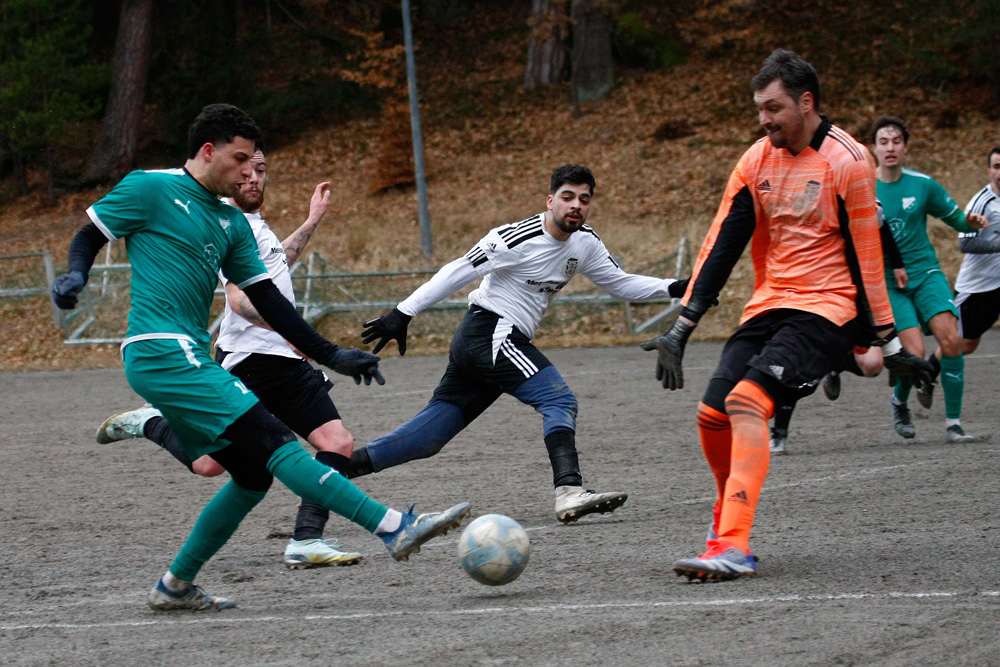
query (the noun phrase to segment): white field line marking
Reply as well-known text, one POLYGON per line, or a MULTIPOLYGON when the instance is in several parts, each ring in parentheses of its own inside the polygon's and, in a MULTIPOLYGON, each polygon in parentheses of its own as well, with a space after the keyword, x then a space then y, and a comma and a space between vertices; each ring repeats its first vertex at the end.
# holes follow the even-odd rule
POLYGON ((34 630, 45 629, 71 630, 106 629, 136 627, 288 622, 297 623, 304 621, 346 621, 359 619, 438 616, 443 617, 455 617, 477 615, 508 615, 530 613, 540 613, 643 609, 701 607, 719 607, 749 605, 769 605, 793 603, 855 601, 871 600, 950 599, 969 597, 999 597, 1000 591, 964 592, 963 591, 932 592, 848 593, 824 595, 800 595, 712 600, 680 600, 633 602, 617 602, 586 604, 560 604, 533 606, 487 607, 446 611, 421 609, 385 612, 361 612, 344 614, 318 615, 314 614, 279 616, 257 616, 242 618, 223 618, 202 616, 188 620, 158 619, 96 623, 0 624, 0 631, 34 630))

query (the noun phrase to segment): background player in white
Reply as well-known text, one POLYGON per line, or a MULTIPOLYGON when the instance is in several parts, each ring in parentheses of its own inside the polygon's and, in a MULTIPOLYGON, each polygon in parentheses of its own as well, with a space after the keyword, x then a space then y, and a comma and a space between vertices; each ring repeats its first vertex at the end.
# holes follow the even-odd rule
MULTIPOLYGON (((345 427, 329 395, 332 385, 325 373, 314 368, 265 322, 243 291, 220 274, 225 287, 227 303, 216 347, 216 358, 223 368, 242 380, 268 410, 318 450, 316 460, 338 471, 346 470, 353 447, 353 437, 345 427)), ((289 266, 296 261, 326 213, 330 196, 328 182, 318 184, 310 200, 309 214, 304 223, 281 242, 259 213, 265 198, 267 171, 263 146, 259 143, 252 159, 253 173, 232 198, 232 203, 244 212, 256 240, 259 254, 269 276, 284 296, 294 305, 295 300, 289 266)), ((145 407, 108 418, 97 431, 97 439, 101 444, 126 439, 146 437, 170 453, 195 474, 212 478, 225 472, 224 468, 208 454, 192 462, 187 456, 167 422, 156 408, 145 407)), ((355 564, 363 558, 360 553, 340 551, 335 539, 322 539, 330 511, 320 505, 303 500, 298 512, 293 536, 284 553, 284 562, 291 568, 355 564)))
POLYGON ((634 302, 682 295, 687 282, 628 274, 615 263, 598 235, 586 224, 596 183, 589 167, 566 164, 553 172, 546 211, 525 220, 490 230, 467 254, 446 265, 391 312, 365 324, 364 342, 378 341, 373 351, 377 353, 390 340, 397 340, 401 356, 406 350, 406 334, 410 318, 481 277, 483 283, 469 295, 470 308, 452 339, 448 367, 429 404, 420 413, 388 435, 379 438, 353 453, 351 475, 367 474, 434 454, 506 392, 543 415, 543 435, 553 471, 556 518, 569 523, 589 513, 613 511, 627 500, 627 493, 594 493, 583 488, 575 441, 578 401, 554 366, 530 341, 551 299, 579 272, 613 296, 634 302))

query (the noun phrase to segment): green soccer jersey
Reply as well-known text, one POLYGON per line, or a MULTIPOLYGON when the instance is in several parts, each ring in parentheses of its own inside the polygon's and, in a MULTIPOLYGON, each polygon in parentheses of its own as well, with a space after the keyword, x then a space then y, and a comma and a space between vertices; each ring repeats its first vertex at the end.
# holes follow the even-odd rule
POLYGON ((241 288, 267 278, 251 228, 241 211, 224 203, 200 184, 184 169, 133 171, 87 211, 91 220, 110 240, 125 239, 128 256, 132 266, 131 305, 126 345, 135 340, 162 338, 186 338, 205 347, 209 342, 207 327, 210 308, 220 269, 229 280, 241 288))
MULTIPOLYGON (((919 172, 903 168, 902 175, 897 181, 888 184, 878 179, 876 188, 877 196, 883 207, 885 218, 901 254, 904 266, 909 274, 915 277, 927 271, 940 268, 936 253, 927 233, 927 215, 934 216, 960 232, 972 230, 965 222, 964 215, 950 195, 932 178, 919 172)), ((894 285, 892 269, 886 261, 887 284, 894 285)))

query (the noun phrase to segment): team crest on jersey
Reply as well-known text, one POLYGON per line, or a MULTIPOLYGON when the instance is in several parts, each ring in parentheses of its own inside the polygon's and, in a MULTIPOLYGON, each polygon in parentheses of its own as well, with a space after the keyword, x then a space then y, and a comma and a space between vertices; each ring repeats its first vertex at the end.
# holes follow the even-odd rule
POLYGON ((795 198, 793 205, 796 213, 801 214, 805 212, 816 208, 820 193, 822 188, 821 183, 815 180, 810 180, 806 183, 804 191, 798 194, 795 198))
POLYGON ((220 225, 227 235, 229 234, 229 230, 231 225, 230 220, 225 218, 219 218, 220 225))
POLYGON ((204 246, 204 260, 208 267, 214 272, 218 272, 220 261, 220 256, 214 244, 208 244, 204 246))
POLYGON ((916 197, 904 197, 901 199, 901 203, 904 210, 908 211, 912 211, 915 207, 916 197))
POLYGON ((579 263, 577 258, 569 258, 567 261, 564 272, 567 277, 570 277, 574 275, 577 269, 579 263))

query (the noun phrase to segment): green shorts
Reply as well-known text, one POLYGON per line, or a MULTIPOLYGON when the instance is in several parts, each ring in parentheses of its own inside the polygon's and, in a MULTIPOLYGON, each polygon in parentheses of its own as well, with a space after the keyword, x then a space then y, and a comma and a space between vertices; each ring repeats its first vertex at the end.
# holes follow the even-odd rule
POLYGON ((221 449, 231 443, 220 436, 230 425, 254 406, 259 401, 242 383, 213 360, 207 348, 185 340, 167 339, 133 341, 124 348, 123 355, 127 379, 132 389, 163 413, 188 456, 193 460, 221 449))
POLYGON ((914 327, 920 327, 925 336, 931 334, 928 323, 933 316, 943 312, 949 312, 958 317, 958 312, 953 299, 953 295, 945 275, 939 270, 931 270, 922 275, 910 276, 906 290, 898 290, 892 282, 887 284, 888 292, 897 331, 914 327))

